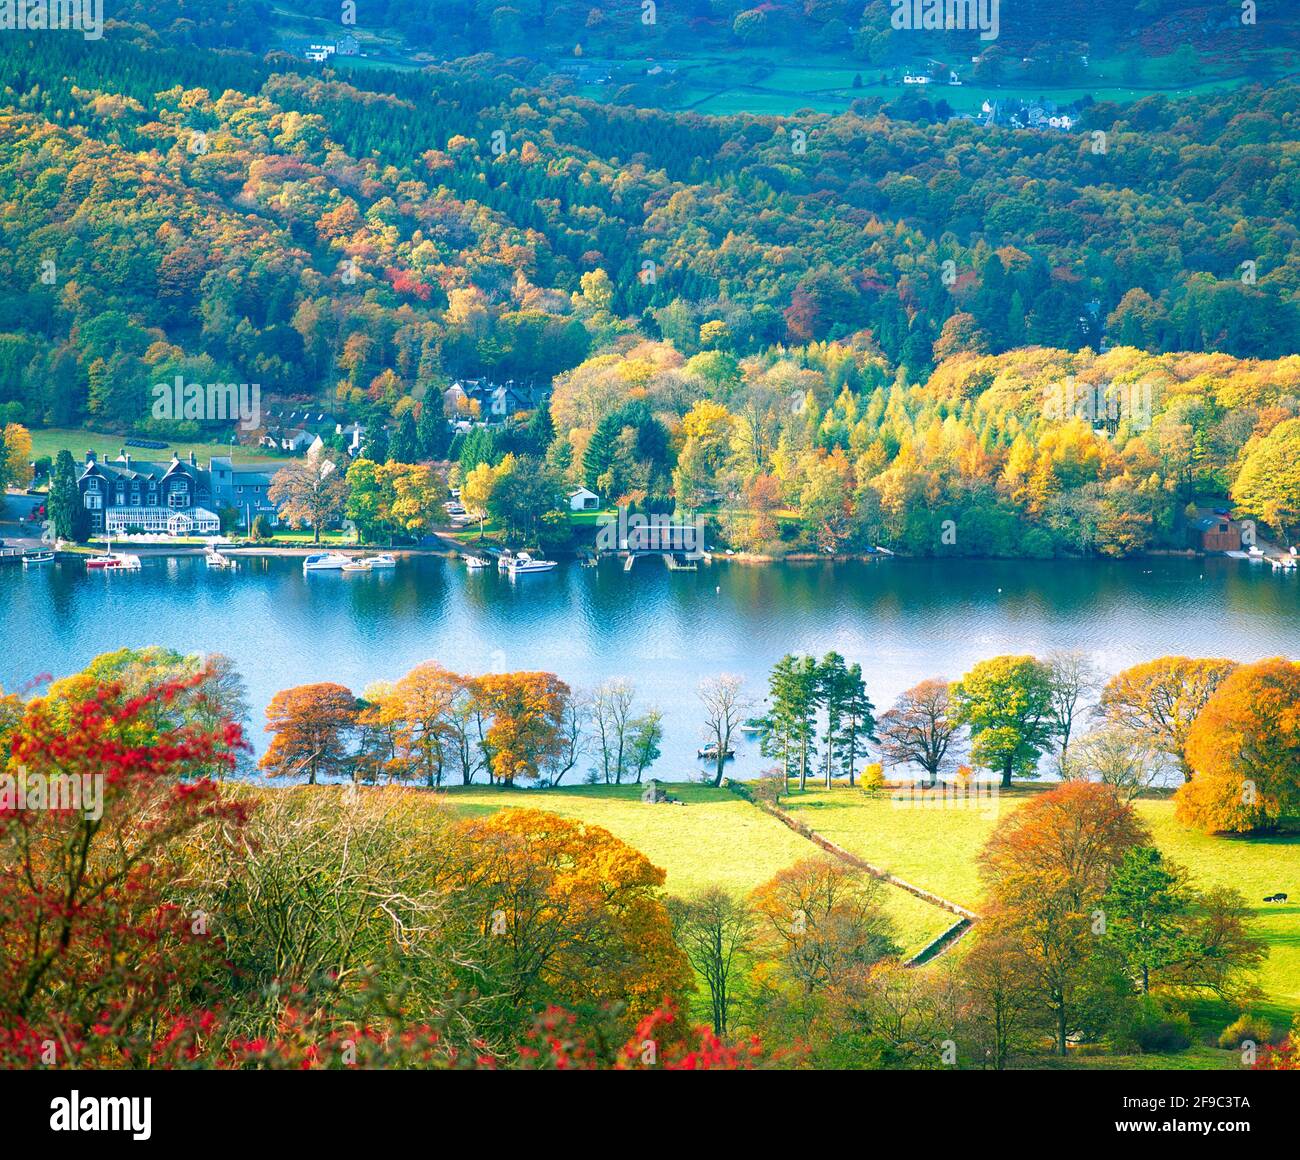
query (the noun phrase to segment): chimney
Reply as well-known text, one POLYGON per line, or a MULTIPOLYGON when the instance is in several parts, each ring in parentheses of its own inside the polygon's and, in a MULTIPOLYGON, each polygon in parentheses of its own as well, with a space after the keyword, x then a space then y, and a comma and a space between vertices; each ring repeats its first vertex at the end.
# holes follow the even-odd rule
POLYGON ((196 459, 195 452, 191 449, 188 456, 188 461, 189 465, 194 466, 196 465, 196 459))
POLYGON ((129 471, 131 467, 131 457, 130 453, 124 451, 123 456, 125 464, 126 469, 129 471))

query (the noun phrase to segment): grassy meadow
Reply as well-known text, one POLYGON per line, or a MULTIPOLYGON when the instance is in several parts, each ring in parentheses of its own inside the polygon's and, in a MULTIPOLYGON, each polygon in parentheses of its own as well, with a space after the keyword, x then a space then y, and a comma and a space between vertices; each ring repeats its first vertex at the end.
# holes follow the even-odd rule
MULTIPOLYGON (((652 862, 666 871, 666 893, 687 897, 715 885, 736 893, 747 893, 793 862, 821 853, 814 845, 729 791, 695 784, 672 784, 669 792, 687 802, 686 806, 643 804, 638 785, 563 788, 543 791, 472 786, 449 790, 444 795, 451 808, 463 816, 483 815, 507 807, 542 809, 604 827, 617 837, 645 853, 652 862)), ((955 916, 900 889, 888 887, 888 907, 905 953, 915 954, 957 920, 955 916)))
MULTIPOLYGON (((671 785, 671 792, 689 804, 648 806, 639 801, 639 787, 569 787, 546 791, 481 787, 454 788, 442 794, 449 806, 462 816, 482 815, 509 806, 545 809, 599 825, 640 850, 668 873, 665 888, 669 894, 689 895, 713 884, 739 892, 751 890, 783 867, 818 852, 813 845, 729 791, 697 785, 671 785)), ((841 786, 792 794, 781 803, 795 817, 854 854, 910 882, 979 912, 982 894, 976 863, 978 852, 998 821, 1043 789, 1023 786, 962 808, 913 805, 841 786)), ((1158 846, 1167 856, 1189 868, 1197 886, 1229 885, 1242 891, 1255 914, 1255 931, 1267 940, 1270 952, 1259 974, 1260 999, 1250 1009, 1271 1019, 1280 1034, 1300 1003, 1300 835, 1255 839, 1209 837, 1186 829, 1174 820, 1172 799, 1162 796, 1136 803, 1158 846), (1263 895, 1286 890, 1293 899, 1282 905, 1262 903, 1263 895)), ((1127 1056, 1082 1053, 1065 1060, 1046 1058, 1035 1063, 1051 1067, 1196 1070, 1237 1067, 1237 1054, 1212 1046, 1217 1034, 1237 1013, 1221 1002, 1200 999, 1190 1006, 1197 1040, 1186 1052, 1127 1056)), ((888 904, 906 951, 913 954, 953 923, 952 914, 891 886, 888 904)), ((959 962, 963 943, 952 952, 959 962)))
MULTIPOLYGON (((63 448, 71 452, 74 462, 83 462, 88 449, 96 451, 101 460, 112 460, 125 448, 136 460, 157 462, 169 460, 173 451, 183 459, 192 451, 203 465, 212 457, 229 455, 233 452, 229 441, 171 441, 165 449, 126 446, 127 435, 82 428, 53 428, 31 429, 34 459, 48 456, 52 461, 63 448)), ((236 464, 270 464, 287 461, 290 455, 261 448, 236 445, 233 458, 236 464)))

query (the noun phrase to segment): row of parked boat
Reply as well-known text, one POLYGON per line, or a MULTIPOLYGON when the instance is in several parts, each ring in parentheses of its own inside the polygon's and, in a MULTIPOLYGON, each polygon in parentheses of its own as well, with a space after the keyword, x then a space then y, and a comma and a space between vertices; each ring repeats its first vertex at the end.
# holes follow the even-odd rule
POLYGON ((364 573, 396 568, 396 559, 392 555, 386 554, 354 558, 338 552, 328 552, 309 555, 303 561, 303 573, 322 571, 339 571, 346 574, 364 573))
MULTIPOLYGON (((504 553, 497 558, 497 569, 512 576, 526 574, 549 572, 558 566, 556 561, 537 558, 525 551, 515 553, 504 553)), ((463 557, 466 566, 471 570, 489 569, 493 564, 490 558, 465 553, 463 557)))

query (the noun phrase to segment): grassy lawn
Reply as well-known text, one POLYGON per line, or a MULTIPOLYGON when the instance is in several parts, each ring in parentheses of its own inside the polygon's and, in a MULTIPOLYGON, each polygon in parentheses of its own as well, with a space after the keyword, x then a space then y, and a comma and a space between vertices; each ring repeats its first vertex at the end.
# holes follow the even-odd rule
MULTIPOLYGON (((52 461, 63 448, 70 451, 75 462, 83 462, 88 449, 96 451, 101 460, 112 460, 124 448, 139 461, 167 462, 173 452, 185 459, 192 450, 203 465, 212 457, 230 455, 232 450, 228 441, 178 441, 169 444, 167 449, 126 447, 127 436, 120 433, 109 433, 88 429, 45 428, 31 430, 34 459, 48 456, 52 461)), ((256 464, 284 462, 293 457, 266 449, 237 446, 234 455, 235 464, 256 464)))
MULTIPOLYGON (((975 858, 997 821, 1041 789, 1021 788, 1002 794, 994 805, 981 799, 975 807, 962 809, 896 804, 887 797, 871 798, 848 787, 795 793, 783 803, 790 812, 838 844, 909 881, 979 911, 981 892, 975 858)), ((1272 1019, 1280 1032, 1300 1005, 1300 904, 1295 900, 1300 883, 1300 835, 1272 838, 1210 837, 1184 828, 1173 819, 1173 800, 1162 798, 1137 802, 1137 810, 1152 832, 1156 844, 1168 857, 1189 869, 1197 886, 1231 885, 1243 893, 1255 916, 1254 931, 1268 941, 1269 952, 1258 977, 1265 998, 1252 1009, 1272 1019), (1264 895, 1280 891, 1290 893, 1293 901, 1280 905, 1261 902, 1264 895)), ((1193 1021, 1204 1034, 1217 1033, 1234 1015, 1224 1004, 1204 1000, 1192 1006, 1193 1021)), ((1176 1055, 1178 1066, 1215 1066, 1176 1055)), ((1230 1057, 1206 1048, 1209 1059, 1230 1057)), ((1104 1066, 1121 1066, 1109 1056, 1104 1066)))
MULTIPOLYGON (((739 893, 748 892, 791 863, 820 853, 812 844, 726 790, 697 785, 672 784, 669 791, 689 803, 685 806, 643 804, 638 786, 560 788, 556 790, 512 790, 475 786, 449 789, 445 796, 453 809, 465 816, 488 814, 506 806, 543 809, 604 827, 642 852, 667 872, 666 892, 686 897, 714 884, 739 893)), ((901 890, 890 888, 888 906, 906 952, 914 954, 956 920, 952 915, 901 890)))

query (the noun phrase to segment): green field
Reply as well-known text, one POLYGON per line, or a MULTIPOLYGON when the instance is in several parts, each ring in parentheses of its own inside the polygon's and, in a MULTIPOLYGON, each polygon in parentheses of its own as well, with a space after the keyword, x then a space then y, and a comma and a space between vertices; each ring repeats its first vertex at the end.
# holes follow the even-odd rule
MULTIPOLYGON (((684 806, 643 804, 638 786, 584 787, 538 790, 467 787, 448 790, 446 796, 453 809, 465 816, 486 814, 507 806, 543 809, 604 827, 645 854, 667 873, 666 892, 687 897, 713 885, 744 894, 771 878, 779 869, 820 853, 811 843, 727 790, 703 786, 673 784, 670 791, 688 803, 684 806)), ((916 953, 956 921, 955 916, 900 889, 889 888, 888 907, 906 953, 916 953)))
MULTIPOLYGON (((101 460, 114 460, 122 449, 127 449, 133 458, 143 461, 164 462, 169 460, 173 451, 183 459, 192 451, 203 465, 212 457, 232 454, 229 441, 172 441, 165 450, 139 447, 126 448, 126 435, 81 428, 44 428, 30 430, 33 447, 33 460, 48 456, 52 461, 60 450, 70 450, 75 462, 83 462, 87 450, 94 450, 101 460)), ((236 464, 286 462, 291 456, 284 453, 236 445, 234 457, 236 464)))
MULTIPOLYGON (((643 852, 667 872, 666 892, 686 896, 712 884, 746 893, 781 868, 818 852, 810 843, 728 791, 696 785, 673 785, 670 790, 688 803, 685 807, 641 804, 638 787, 576 787, 545 791, 473 787, 450 789, 444 797, 461 816, 483 815, 508 806, 539 808, 600 825, 643 852)), ((913 884, 978 911, 982 899, 975 858, 999 819, 1042 789, 1017 788, 969 808, 911 806, 844 787, 793 794, 782 803, 797 818, 847 850, 913 884)), ((1300 878, 1300 835, 1260 839, 1211 838, 1186 829, 1174 821, 1172 800, 1161 798, 1136 803, 1158 846, 1174 860, 1188 867, 1199 886, 1230 885, 1242 891, 1255 914, 1255 932, 1266 939, 1270 952, 1257 980, 1264 997, 1250 1009, 1271 1019, 1280 1034, 1300 1005, 1300 904, 1264 905, 1262 896, 1281 890, 1296 896, 1300 878)), ((1047 1057, 1034 1065, 1069 1068, 1201 1070, 1238 1067, 1237 1054, 1211 1046, 1218 1033, 1237 1013, 1221 1002, 1200 999, 1190 1006, 1199 1042, 1180 1054, 1128 1056, 1080 1053, 1064 1060, 1047 1057)), ((952 924, 952 914, 892 887, 888 904, 907 952, 913 953, 952 924)))
MULTIPOLYGON (((895 804, 887 798, 870 798, 855 790, 840 788, 792 795, 785 803, 790 812, 844 848, 917 885, 979 911, 981 892, 975 858, 1000 817, 1040 790, 1026 787, 1001 794, 994 807, 951 809, 895 804)), ((1270 838, 1210 837, 1185 828, 1174 820, 1172 799, 1138 801, 1135 807, 1152 832, 1155 843, 1169 858, 1187 867, 1198 887, 1231 886, 1243 892, 1255 915, 1255 933, 1267 940, 1270 954, 1260 970, 1259 983, 1265 997, 1256 1009, 1284 1027, 1300 1006, 1300 862, 1300 835, 1270 838), (1262 903, 1263 896, 1280 891, 1290 893, 1291 901, 1282 905, 1262 903)), ((1204 1003, 1194 1013, 1204 1027, 1222 1027, 1231 1015, 1222 1004, 1204 1003)))
MULTIPOLYGON (((815 63, 793 58, 784 46, 735 48, 721 53, 716 43, 703 42, 697 52, 658 62, 672 69, 672 91, 663 93, 664 105, 717 115, 748 114, 789 116, 804 109, 826 114, 844 112, 854 100, 874 97, 890 102, 908 92, 895 76, 905 71, 924 71, 926 62, 918 60, 910 70, 900 63, 872 64, 845 53, 817 53, 815 63), (881 84, 882 75, 894 77, 893 83, 881 84)), ((1010 76, 995 85, 973 79, 965 61, 955 61, 962 85, 933 84, 918 92, 933 103, 942 100, 958 113, 975 112, 986 99, 1048 100, 1065 106, 1090 95, 1096 101, 1133 102, 1159 93, 1171 97, 1198 95, 1262 80, 1288 67, 1282 58, 1261 52, 1257 62, 1236 61, 1230 73, 1203 75, 1193 83, 1172 79, 1166 58, 1094 57, 1088 69, 1078 69, 1070 83, 1051 85, 1010 76)), ((580 88, 585 97, 607 101, 620 87, 618 78, 609 85, 586 84, 580 88)), ((614 68, 634 61, 602 60, 614 68)))

